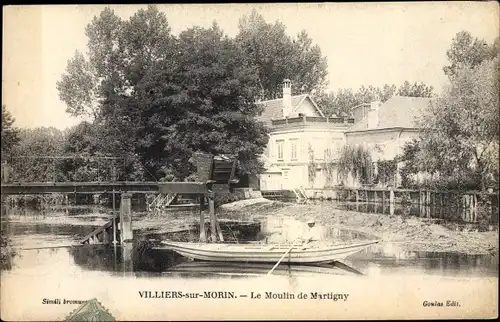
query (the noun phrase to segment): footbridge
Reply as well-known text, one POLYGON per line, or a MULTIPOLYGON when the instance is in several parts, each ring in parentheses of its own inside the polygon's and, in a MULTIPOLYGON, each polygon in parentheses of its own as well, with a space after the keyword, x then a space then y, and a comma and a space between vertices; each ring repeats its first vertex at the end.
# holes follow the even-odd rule
POLYGON ((109 193, 113 195, 113 211, 115 207, 115 194, 120 195, 120 207, 119 216, 113 215, 113 219, 84 238, 81 243, 124 243, 132 240, 132 222, 131 199, 132 194, 141 194, 158 193, 162 195, 193 195, 198 197, 200 209, 200 241, 207 242, 205 223, 205 216, 203 212, 205 200, 208 200, 208 206, 210 218, 210 241, 214 242, 218 240, 223 241, 222 233, 215 214, 215 194, 220 195, 230 193, 234 184, 239 183, 236 174, 237 162, 233 159, 222 157, 217 157, 207 154, 196 154, 197 175, 198 180, 194 182, 138 182, 130 181, 90 182, 12 182, 6 183, 2 182, 1 187, 2 203, 6 195, 66 193, 85 194, 104 194, 109 193))

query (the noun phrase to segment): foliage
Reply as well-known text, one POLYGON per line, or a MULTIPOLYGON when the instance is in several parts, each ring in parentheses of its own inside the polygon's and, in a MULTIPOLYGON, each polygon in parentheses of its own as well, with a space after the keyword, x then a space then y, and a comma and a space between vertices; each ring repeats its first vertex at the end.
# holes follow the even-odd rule
POLYGON ((500 42, 498 38, 495 40, 494 44, 490 45, 483 39, 474 38, 468 31, 460 31, 453 39, 450 47, 446 52, 450 65, 444 67, 443 70, 447 76, 451 79, 455 78, 459 72, 465 68, 473 69, 480 65, 487 60, 491 60, 496 57, 497 57, 500 51, 500 42))
POLYGON ((411 84, 407 81, 405 81, 400 87, 397 92, 397 95, 401 96, 414 97, 432 97, 433 93, 433 88, 432 86, 428 86, 422 83, 418 84, 417 83, 411 84))
POLYGON ((334 176, 334 172, 337 168, 337 162, 334 156, 333 150, 331 149, 326 149, 325 152, 325 166, 324 170, 325 176, 325 187, 331 187, 333 184, 334 176))
POLYGON ((65 138, 63 132, 53 127, 42 127, 33 129, 23 129, 19 131, 19 143, 13 148, 7 161, 12 169, 12 181, 58 181, 65 180, 65 176, 61 168, 61 160, 51 158, 63 154, 63 149, 65 138))
POLYGON ((1 139, 1 149, 2 159, 10 153, 12 149, 19 141, 19 130, 14 126, 15 120, 12 116, 10 112, 7 110, 5 105, 2 105, 2 116, 1 139))
POLYGON ((355 93, 352 89, 340 89, 336 92, 319 92, 314 95, 315 99, 322 108, 326 115, 347 115, 351 113, 351 108, 358 105, 375 101, 385 102, 390 98, 395 95, 415 97, 432 97, 433 93, 433 87, 420 83, 412 83, 405 81, 399 88, 395 85, 386 84, 381 87, 368 86, 370 87, 361 86, 355 93))
POLYGON ((189 176, 194 170, 188 161, 194 151, 202 151, 214 154, 230 154, 237 157, 247 173, 256 173, 262 168, 258 158, 267 143, 267 131, 263 125, 255 121, 254 116, 260 111, 254 102, 258 89, 258 76, 256 67, 251 64, 240 43, 224 35, 216 24, 207 29, 194 27, 184 31, 177 37, 173 36, 165 14, 159 12, 156 6, 148 6, 147 10, 141 9, 128 20, 121 20, 112 10, 107 8, 87 26, 88 47, 87 58, 77 53, 68 63, 67 69, 58 85, 61 98, 68 106, 68 111, 75 116, 94 114, 93 125, 103 141, 90 148, 90 154, 123 155, 141 165, 145 179, 156 179, 181 180, 189 176))
POLYGON ((373 181, 373 164, 370 151, 359 145, 354 146, 346 145, 340 150, 338 161, 338 175, 341 182, 345 181, 350 173, 354 180, 358 180, 362 184, 371 184, 373 181))
POLYGON ((499 66, 499 58, 482 62, 475 69, 465 68, 457 71, 450 87, 446 89, 442 95, 432 102, 430 110, 419 122, 422 129, 421 151, 416 155, 420 169, 430 173, 438 173, 447 177, 455 177, 460 181, 465 174, 478 179, 478 187, 484 190, 488 184, 498 184, 498 161, 499 127, 500 121, 498 112, 500 87, 499 80, 500 71, 499 66))
POLYGON ((417 155, 420 151, 419 140, 417 139, 413 139, 410 141, 405 143, 403 147, 403 152, 399 159, 403 164, 400 169, 401 181, 401 185, 405 188, 409 188, 414 187, 417 183, 412 177, 419 172, 419 168, 417 162, 417 155))
POLYGON ((395 177, 397 173, 397 166, 398 160, 396 159, 394 160, 378 160, 377 163, 377 176, 374 181, 383 184, 389 184, 394 185, 395 183, 395 177))
POLYGON ((7 233, 3 228, 3 224, 2 227, 0 238, 0 247, 2 251, 0 253, 0 270, 8 270, 12 268, 13 261, 14 257, 18 255, 16 251, 11 245, 11 241, 9 237, 8 238, 7 233))
POLYGON ((315 160, 314 151, 311 144, 309 144, 308 147, 309 160, 308 167, 308 177, 311 188, 314 184, 314 183, 316 176, 316 170, 317 166, 315 162, 315 160))
POLYGON ((419 186, 446 189, 485 189, 491 185, 499 185, 499 132, 500 117, 498 112, 500 87, 499 81, 500 69, 498 53, 499 45, 498 37, 493 45, 488 45, 485 41, 472 37, 468 32, 462 31, 456 35, 447 54, 450 65, 444 67, 444 71, 449 78, 450 83, 441 94, 431 102, 430 107, 418 121, 421 130, 420 137, 406 144, 401 159, 405 165, 401 168, 402 183, 404 187, 419 186), (413 177, 420 173, 424 178, 417 182, 413 177))
POLYGON ((240 19, 239 26, 239 32, 236 38, 237 43, 243 50, 245 56, 249 57, 251 65, 257 69, 258 81, 262 99, 273 99, 279 97, 282 93, 282 83, 284 79, 290 79, 292 83, 292 95, 310 93, 314 90, 321 90, 326 83, 327 69, 327 59, 323 57, 319 46, 312 44, 312 40, 304 29, 293 39, 286 34, 285 26, 282 22, 267 23, 262 16, 254 10, 251 14, 240 19))

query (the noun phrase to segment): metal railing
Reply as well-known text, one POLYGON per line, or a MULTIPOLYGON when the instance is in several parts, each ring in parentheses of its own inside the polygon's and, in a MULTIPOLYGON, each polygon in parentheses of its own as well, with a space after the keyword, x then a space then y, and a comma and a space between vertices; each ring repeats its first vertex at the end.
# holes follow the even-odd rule
POLYGON ((334 117, 327 117, 305 116, 300 116, 298 117, 288 118, 282 119, 272 120, 272 126, 276 126, 292 124, 310 124, 314 123, 329 124, 354 124, 354 118, 334 117))

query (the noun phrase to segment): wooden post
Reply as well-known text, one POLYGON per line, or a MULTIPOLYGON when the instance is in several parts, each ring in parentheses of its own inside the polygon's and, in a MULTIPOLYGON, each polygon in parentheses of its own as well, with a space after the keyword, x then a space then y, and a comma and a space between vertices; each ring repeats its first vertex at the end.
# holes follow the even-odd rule
POLYGON ((393 187, 389 187, 389 211, 390 215, 394 215, 395 209, 395 197, 393 187))
POLYGON ((122 271, 123 275, 127 276, 133 274, 133 244, 131 243, 124 243, 121 247, 121 253, 122 261, 121 259, 122 267, 122 271))
POLYGON ((131 241, 133 238, 132 226, 131 205, 131 198, 132 194, 128 193, 124 193, 121 195, 120 214, 120 241, 122 244, 127 241, 131 241))
POLYGON ((211 240, 212 242, 216 242, 217 237, 216 236, 216 226, 215 207, 215 202, 214 197, 215 197, 213 192, 208 193, 209 212, 211 228, 211 240))
POLYGON ((356 202, 359 202, 359 191, 360 190, 356 189, 356 202))
POLYGON ((116 216, 115 197, 115 188, 113 187, 112 199, 113 205, 113 226, 112 230, 113 229, 112 233, 113 235, 113 242, 112 240, 113 245, 116 245, 117 243, 117 231, 116 216))
POLYGON ((201 242, 205 242, 207 241, 206 237, 205 224, 205 217, 203 207, 204 209, 204 203, 205 195, 199 195, 200 201, 200 240, 201 242))
POLYGON ((103 244, 104 244, 108 245, 110 241, 109 234, 107 229, 104 229, 102 233, 103 237, 102 235, 102 240, 103 244))
POLYGON ((224 242, 224 240, 221 228, 219 222, 216 217, 216 227, 219 239, 222 242, 224 242))
POLYGON ((462 198, 462 206, 463 210, 462 217, 464 220, 465 221, 467 221, 467 214, 466 199, 466 195, 463 195, 462 198))
POLYGON ((476 206, 475 204, 476 194, 472 194, 470 200, 470 212, 471 220, 474 222, 476 222, 476 215, 474 209, 475 211, 476 206))

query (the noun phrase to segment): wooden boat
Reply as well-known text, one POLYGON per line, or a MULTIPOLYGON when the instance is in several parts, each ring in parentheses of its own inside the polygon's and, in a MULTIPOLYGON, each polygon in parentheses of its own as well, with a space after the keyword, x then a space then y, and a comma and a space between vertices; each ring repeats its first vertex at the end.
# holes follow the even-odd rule
MULTIPOLYGON (((246 244, 228 244, 206 243, 193 243, 183 242, 161 241, 162 247, 154 247, 157 249, 166 249, 174 251, 186 257, 193 259, 206 261, 229 262, 277 263, 279 260, 292 245, 246 244)), ((294 245, 291 250, 283 260, 283 263, 326 263, 341 260, 370 246, 380 241, 366 241, 357 243, 344 245, 323 245, 315 247, 314 245, 294 245)))

